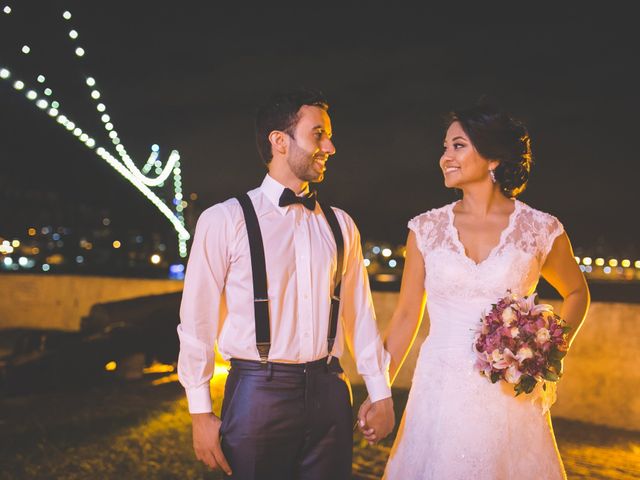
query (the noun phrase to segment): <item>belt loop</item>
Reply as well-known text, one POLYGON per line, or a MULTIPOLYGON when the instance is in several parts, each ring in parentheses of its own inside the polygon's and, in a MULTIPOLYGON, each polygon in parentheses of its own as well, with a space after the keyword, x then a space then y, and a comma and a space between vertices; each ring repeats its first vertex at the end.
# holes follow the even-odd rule
POLYGON ((267 365, 267 381, 271 381, 273 376, 273 366, 272 362, 268 362, 267 365))

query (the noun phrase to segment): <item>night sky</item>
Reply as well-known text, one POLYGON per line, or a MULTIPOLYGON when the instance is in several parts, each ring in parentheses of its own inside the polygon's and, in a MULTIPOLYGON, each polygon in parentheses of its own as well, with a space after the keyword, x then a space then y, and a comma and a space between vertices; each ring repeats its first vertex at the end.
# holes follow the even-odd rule
MULTIPOLYGON (((218 2, 45 2, 1 0, 0 7, 12 6, 11 15, 0 14, 0 64, 35 85, 35 75, 43 73, 66 113, 102 144, 108 143, 83 78, 93 76, 126 148, 141 168, 154 142, 166 156, 174 148, 181 152, 185 193, 198 192, 203 208, 258 185, 265 172, 255 148, 253 128, 254 108, 274 91, 299 86, 320 88, 329 99, 337 154, 330 159, 325 181, 318 187, 321 199, 350 212, 366 238, 404 242, 408 218, 454 200, 457 194, 444 188, 438 163, 444 132, 443 116, 451 109, 469 106, 484 98, 514 114, 529 126, 536 164, 522 201, 560 217, 576 247, 590 248, 602 242, 616 254, 637 246, 640 163, 637 153, 639 103, 638 42, 633 18, 613 2, 601 3, 599 9, 586 9, 578 3, 554 2, 551 8, 534 2, 485 2, 470 9, 459 1, 419 7, 366 2, 308 3, 261 2, 260 7, 234 7, 218 2), (72 53, 76 42, 88 52, 81 60, 72 53), (66 35, 72 27, 80 33, 75 44, 66 35), (68 23, 60 16, 66 8, 74 15, 68 23), (30 55, 19 53, 23 44, 31 45, 30 55)), ((110 206, 123 223, 164 225, 162 218, 106 164, 6 83, 0 81, 0 175, 20 187, 53 190, 70 201, 110 206)))

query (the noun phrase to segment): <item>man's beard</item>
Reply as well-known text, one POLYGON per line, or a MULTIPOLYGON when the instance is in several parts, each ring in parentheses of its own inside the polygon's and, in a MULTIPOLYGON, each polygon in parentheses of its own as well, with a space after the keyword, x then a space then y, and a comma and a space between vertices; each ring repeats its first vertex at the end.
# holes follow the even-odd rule
POLYGON ((321 182, 324 178, 324 172, 319 172, 314 168, 315 162, 314 155, 310 154, 303 149, 299 147, 295 141, 290 143, 290 151, 287 160, 290 168, 297 178, 303 181, 310 182, 321 182))

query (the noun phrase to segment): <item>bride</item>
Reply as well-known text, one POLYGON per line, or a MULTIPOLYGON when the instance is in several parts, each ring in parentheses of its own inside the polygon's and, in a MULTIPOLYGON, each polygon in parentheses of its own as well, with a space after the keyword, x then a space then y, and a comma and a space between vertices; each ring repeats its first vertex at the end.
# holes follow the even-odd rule
MULTIPOLYGON (((417 332, 426 304, 430 322, 428 336, 421 347, 406 408, 385 472, 385 478, 392 480, 445 479, 497 480, 502 479, 562 479, 566 476, 556 445, 549 413, 542 413, 540 402, 535 402, 535 392, 514 397, 513 386, 502 382, 493 384, 474 367, 473 337, 483 312, 510 290, 517 295, 528 295, 534 292, 541 274, 563 297, 560 315, 570 327, 569 345, 581 326, 589 304, 589 292, 584 278, 575 261, 569 239, 558 219, 515 199, 526 187, 532 162, 529 136, 524 126, 506 114, 485 105, 451 113, 440 163, 446 187, 462 190, 462 199, 426 212, 410 220, 405 263, 398 303, 385 337, 386 348, 391 355, 390 375, 393 380, 401 366, 417 332)), ((368 405, 364 404, 359 414, 364 435, 371 443, 380 440, 366 422, 368 405)))

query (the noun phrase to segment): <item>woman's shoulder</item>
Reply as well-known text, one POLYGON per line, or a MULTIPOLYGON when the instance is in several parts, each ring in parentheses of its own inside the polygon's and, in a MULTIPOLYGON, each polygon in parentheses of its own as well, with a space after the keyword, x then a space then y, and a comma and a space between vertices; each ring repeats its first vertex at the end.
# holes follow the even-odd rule
POLYGON ((516 200, 520 213, 520 218, 533 229, 539 233, 550 235, 562 233, 563 229, 563 225, 557 217, 550 213, 535 208, 519 200, 516 200))
POLYGON ((449 220, 450 211, 455 202, 443 206, 431 209, 417 215, 412 218, 408 223, 409 228, 413 230, 418 231, 429 225, 432 226, 439 224, 447 223, 449 220))

